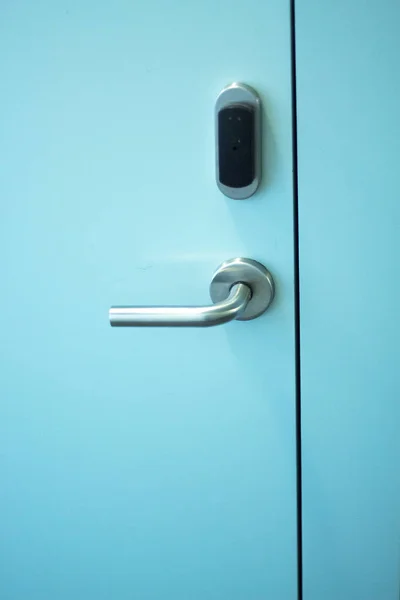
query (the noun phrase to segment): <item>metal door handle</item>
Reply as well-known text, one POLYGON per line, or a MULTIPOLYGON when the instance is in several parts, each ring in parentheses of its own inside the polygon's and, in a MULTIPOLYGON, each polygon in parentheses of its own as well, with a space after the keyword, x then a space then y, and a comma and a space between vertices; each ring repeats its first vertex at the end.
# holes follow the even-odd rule
POLYGON ((254 260, 243 258, 237 258, 226 261, 218 268, 213 277, 210 286, 210 295, 214 304, 207 306, 118 306, 110 308, 109 317, 111 326, 127 327, 148 326, 171 326, 178 327, 182 326, 203 327, 218 325, 234 320, 250 320, 258 317, 268 308, 274 298, 274 281, 268 270, 261 264, 254 260))

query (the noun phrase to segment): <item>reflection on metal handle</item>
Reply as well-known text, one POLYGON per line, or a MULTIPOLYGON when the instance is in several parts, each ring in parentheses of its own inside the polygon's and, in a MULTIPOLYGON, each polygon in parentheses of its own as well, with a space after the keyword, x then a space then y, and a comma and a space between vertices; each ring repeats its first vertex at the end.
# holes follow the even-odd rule
POLYGON ((236 258, 225 262, 219 267, 213 277, 210 287, 210 295, 214 304, 209 306, 124 306, 112 307, 109 312, 110 325, 120 327, 161 326, 182 327, 180 326, 205 327, 222 324, 234 320, 250 320, 259 316, 268 308, 274 296, 274 283, 271 275, 265 267, 254 260, 243 258, 236 258))
POLYGON ((251 289, 246 285, 240 283, 233 286, 227 299, 209 306, 198 306, 162 307, 158 306, 112 307, 109 312, 111 326, 172 326, 176 327, 183 326, 205 327, 222 324, 235 319, 243 313, 251 297, 251 289))

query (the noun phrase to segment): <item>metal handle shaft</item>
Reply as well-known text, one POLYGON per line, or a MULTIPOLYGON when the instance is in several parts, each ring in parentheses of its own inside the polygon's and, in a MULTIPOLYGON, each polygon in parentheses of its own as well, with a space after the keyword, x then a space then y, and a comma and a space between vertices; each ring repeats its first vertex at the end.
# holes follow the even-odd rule
POLYGON ((124 306, 112 307, 109 311, 110 326, 130 327, 147 326, 206 327, 223 324, 233 320, 240 316, 246 308, 251 298, 251 289, 245 284, 239 283, 232 286, 229 295, 225 300, 209 306, 169 306, 165 307, 159 306, 124 306))
POLYGON ((228 260, 221 264, 215 272, 210 283, 210 295, 214 304, 209 306, 124 306, 110 307, 109 316, 111 326, 128 327, 152 326, 195 327, 207 327, 222 324, 236 319, 242 321, 251 320, 257 318, 267 310, 274 297, 274 283, 271 273, 260 263, 252 259, 240 257, 228 260))

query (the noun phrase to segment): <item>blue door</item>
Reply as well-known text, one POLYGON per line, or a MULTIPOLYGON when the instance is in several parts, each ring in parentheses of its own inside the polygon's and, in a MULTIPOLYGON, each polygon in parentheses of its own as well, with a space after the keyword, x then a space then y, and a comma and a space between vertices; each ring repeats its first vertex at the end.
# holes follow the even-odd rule
POLYGON ((328 3, 315 0, 297 0, 296 8, 299 199, 301 366, 304 600, 390 600, 399 597, 400 529, 400 400, 399 355, 400 323, 398 312, 400 258, 399 143, 400 138, 399 3, 392 0, 372 2, 338 0, 328 3))
POLYGON ((1 317, 0 443, 1 453, 0 540, 0 595, 3 600, 149 600, 296 599, 296 501, 293 216, 289 6, 277 0, 179 2, 155 0, 145 2, 74 0, 67 2, 4 1, 0 9, 1 104, 3 127, 1 143, 1 317), (247 257, 265 264, 275 279, 276 297, 269 311, 259 319, 207 328, 110 328, 107 315, 110 304, 207 304, 210 279, 218 264, 235 257, 247 257), (233 81, 241 81, 257 89, 263 104, 263 181, 257 193, 249 200, 233 200, 223 195, 215 183, 214 105, 220 90, 233 81))

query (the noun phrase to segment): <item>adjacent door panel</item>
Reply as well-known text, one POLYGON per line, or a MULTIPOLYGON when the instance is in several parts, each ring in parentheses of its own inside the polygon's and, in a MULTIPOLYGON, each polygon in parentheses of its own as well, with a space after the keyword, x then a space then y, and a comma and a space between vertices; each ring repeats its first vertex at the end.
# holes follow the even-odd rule
POLYGON ((400 390, 398 341, 400 337, 398 310, 400 255, 399 223, 400 219, 398 160, 400 149, 400 74, 398 66, 400 6, 391 0, 378 2, 340 1, 327 3, 297 0, 296 9, 300 247, 303 500, 304 596, 305 600, 387 600, 399 597, 400 515, 400 390))
POLYGON ((291 119, 289 7, 278 0, 178 2, 79 1, 34 3, 18 0, 3 2, 0 11, 1 106, 3 115, 0 244, 2 257, 0 423, 2 489, 0 499, 0 593, 2 600, 96 600, 107 599, 191 600, 296 599, 296 494, 291 119), (209 302, 208 285, 218 264, 237 255, 257 259, 272 271, 277 287, 274 305, 261 319, 206 329, 111 329, 107 310, 111 304, 196 304, 209 302), (263 181, 257 194, 251 200, 233 201, 222 195, 215 182, 214 102, 223 87, 235 80, 250 84, 260 93, 263 104, 263 181))

